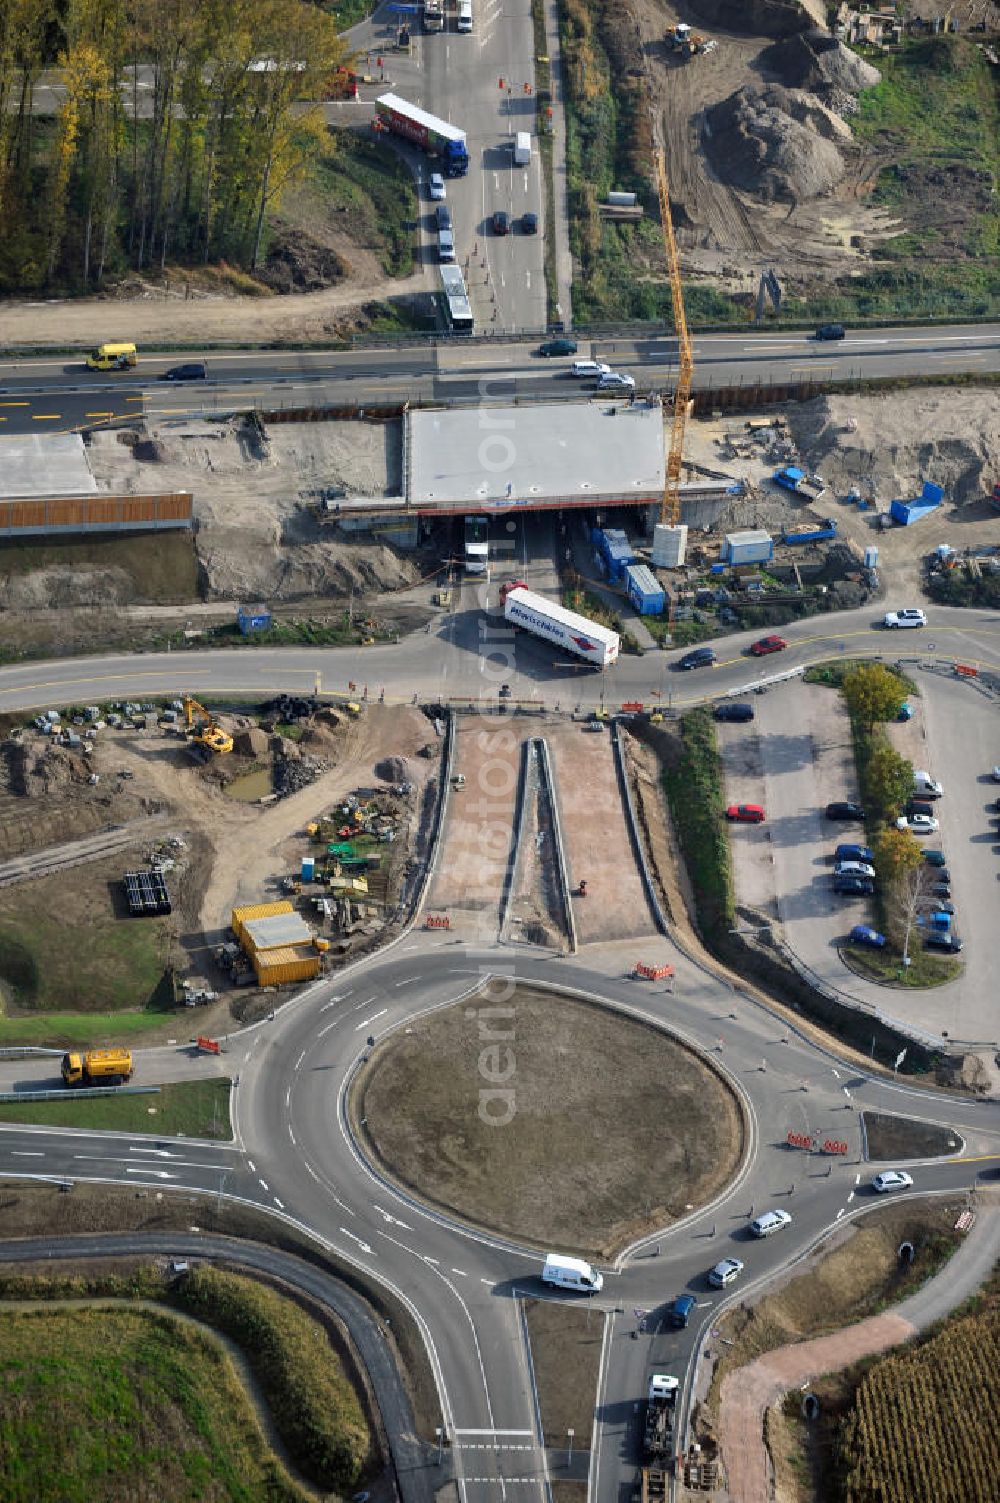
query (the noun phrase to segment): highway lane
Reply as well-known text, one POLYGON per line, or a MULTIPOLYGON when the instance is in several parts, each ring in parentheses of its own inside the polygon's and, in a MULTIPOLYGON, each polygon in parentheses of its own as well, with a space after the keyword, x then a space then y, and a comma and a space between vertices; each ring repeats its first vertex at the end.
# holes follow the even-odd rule
MULTIPOLYGON (((257 408, 400 402, 498 403, 519 400, 581 400, 593 395, 568 377, 568 361, 537 359, 534 344, 443 341, 334 352, 209 351, 209 380, 168 386, 157 379, 179 358, 143 350, 137 372, 89 373, 78 359, 34 354, 0 360, 0 434, 43 433, 82 429, 143 414, 156 418, 257 408)), ((817 343, 807 333, 706 335, 695 340, 695 387, 709 388, 749 382, 771 383, 1000 370, 1000 325, 921 329, 879 329, 856 334, 838 344, 817 343)), ((496 283, 499 328, 508 316, 505 309, 523 286, 522 271, 536 288, 536 274, 522 261, 542 241, 518 234, 505 238, 480 234, 475 214, 486 213, 485 185, 480 209, 464 201, 476 188, 469 180, 451 180, 448 197, 458 222, 467 222, 482 266, 470 268, 474 287, 496 283)), ((634 374, 639 391, 669 389, 676 375, 674 341, 653 335, 648 338, 579 340, 579 350, 634 374)), ((514 193, 517 172, 491 168, 497 189, 514 193)))

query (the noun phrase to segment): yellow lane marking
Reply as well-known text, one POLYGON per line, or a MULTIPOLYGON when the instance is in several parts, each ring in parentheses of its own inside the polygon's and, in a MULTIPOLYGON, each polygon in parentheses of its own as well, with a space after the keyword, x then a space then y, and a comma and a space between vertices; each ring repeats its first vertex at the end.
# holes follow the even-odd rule
POLYGON ((107 411, 105 412, 99 411, 88 412, 83 415, 88 418, 109 418, 114 415, 112 411, 107 411))
POLYGON ((57 421, 62 419, 62 414, 32 414, 32 420, 37 421, 57 421))
POLYGON ((6 402, 0 402, 0 407, 26 407, 30 405, 30 403, 26 401, 8 401, 6 402))

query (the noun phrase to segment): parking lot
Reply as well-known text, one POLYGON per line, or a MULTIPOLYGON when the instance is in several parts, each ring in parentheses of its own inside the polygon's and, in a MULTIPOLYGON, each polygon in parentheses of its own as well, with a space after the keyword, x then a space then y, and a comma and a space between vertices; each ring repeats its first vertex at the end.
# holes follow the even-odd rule
POLYGON ((927 673, 919 678, 921 692, 913 721, 889 728, 898 750, 943 782, 945 791, 936 808, 942 829, 925 844, 943 847, 951 874, 956 928, 965 942, 963 976, 944 987, 918 991, 879 986, 847 971, 836 949, 853 925, 873 920, 868 899, 833 895, 831 878, 833 850, 840 841, 865 841, 863 826, 826 820, 823 811, 829 801, 858 799, 848 721, 838 694, 824 687, 791 682, 755 698, 756 719, 752 725, 719 725, 719 741, 726 773, 727 802, 761 802, 768 816, 763 826, 733 826, 731 831, 737 899, 779 919, 790 948, 828 983, 924 1030, 968 1041, 991 1041, 998 1035, 991 986, 992 932, 1000 910, 1000 837, 990 807, 1000 791, 989 776, 1000 755, 997 706, 958 680, 927 673))

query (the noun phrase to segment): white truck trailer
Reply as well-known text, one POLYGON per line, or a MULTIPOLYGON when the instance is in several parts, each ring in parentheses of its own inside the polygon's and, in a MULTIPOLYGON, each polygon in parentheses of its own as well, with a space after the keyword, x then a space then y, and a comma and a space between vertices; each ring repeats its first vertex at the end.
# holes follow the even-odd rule
POLYGON ((501 600, 506 621, 560 647, 571 654, 600 669, 608 667, 617 660, 620 649, 619 634, 544 598, 530 591, 522 581, 512 581, 501 588, 501 600))

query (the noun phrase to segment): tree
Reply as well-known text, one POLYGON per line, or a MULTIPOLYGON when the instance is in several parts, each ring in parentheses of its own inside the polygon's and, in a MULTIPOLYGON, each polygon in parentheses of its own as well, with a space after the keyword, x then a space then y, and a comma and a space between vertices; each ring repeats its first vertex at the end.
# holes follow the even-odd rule
POLYGON ((842 691, 850 713, 866 730, 871 731, 876 723, 896 719, 906 698, 907 691, 901 678, 878 663, 861 665, 845 674, 842 683, 842 691))
POLYGON ((874 864, 881 887, 887 893, 892 893, 897 885, 912 872, 925 867, 919 843, 909 831, 886 827, 881 830, 875 839, 873 847, 874 864))
POLYGON ((911 797, 914 785, 913 764, 894 749, 881 733, 870 753, 863 777, 866 807, 881 818, 888 819, 911 797))
POLYGON ((909 947, 912 930, 916 927, 921 916, 931 905, 931 871, 921 859, 918 864, 900 873, 886 901, 886 914, 891 937, 900 942, 903 967, 909 966, 909 947))

